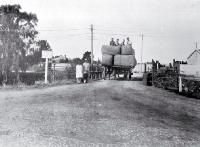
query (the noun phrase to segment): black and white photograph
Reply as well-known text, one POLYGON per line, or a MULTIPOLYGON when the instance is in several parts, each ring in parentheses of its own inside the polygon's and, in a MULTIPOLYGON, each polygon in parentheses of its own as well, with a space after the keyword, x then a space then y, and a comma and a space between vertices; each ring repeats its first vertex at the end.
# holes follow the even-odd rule
POLYGON ((0 0, 0 147, 200 147, 200 0, 0 0))

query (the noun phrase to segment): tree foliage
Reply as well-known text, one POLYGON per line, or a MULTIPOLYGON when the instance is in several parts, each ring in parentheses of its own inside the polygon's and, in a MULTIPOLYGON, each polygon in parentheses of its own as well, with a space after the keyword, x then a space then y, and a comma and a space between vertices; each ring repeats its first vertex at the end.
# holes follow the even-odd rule
POLYGON ((4 76, 4 79, 7 83, 7 78, 10 73, 13 69, 16 73, 17 76, 18 74, 19 69, 24 70, 25 70, 27 65, 25 61, 27 52, 31 47, 31 45, 35 44, 35 38, 38 33, 35 28, 37 24, 38 20, 36 15, 31 13, 23 12, 21 10, 21 6, 19 5, 4 5, 0 6, 0 47, 1 67, 1 71, 4 76))
POLYGON ((82 59, 78 58, 74 58, 69 62, 72 64, 82 64, 83 63, 82 59))
POLYGON ((91 60, 91 52, 87 51, 83 54, 82 61, 84 62, 86 59, 90 64, 91 60))

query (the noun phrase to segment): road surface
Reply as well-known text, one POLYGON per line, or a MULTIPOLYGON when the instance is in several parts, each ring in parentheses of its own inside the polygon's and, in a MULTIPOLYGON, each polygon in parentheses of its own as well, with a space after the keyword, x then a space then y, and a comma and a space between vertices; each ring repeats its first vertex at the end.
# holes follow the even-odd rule
POLYGON ((0 91, 0 146, 18 146, 20 147, 31 146, 35 147, 40 146, 44 147, 49 146, 54 147, 59 146, 82 146, 86 147, 93 146, 107 147, 148 146, 200 146, 200 100, 184 97, 177 94, 152 87, 143 86, 140 81, 126 81, 102 80, 86 84, 75 84, 58 86, 46 88, 36 89, 0 91))

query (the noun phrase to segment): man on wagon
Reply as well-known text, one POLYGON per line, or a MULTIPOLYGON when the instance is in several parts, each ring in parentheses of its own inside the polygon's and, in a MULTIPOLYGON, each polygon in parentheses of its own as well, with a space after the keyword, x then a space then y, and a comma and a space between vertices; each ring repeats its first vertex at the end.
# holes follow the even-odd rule
POLYGON ((115 42, 113 38, 111 38, 110 45, 111 46, 115 46, 115 42))

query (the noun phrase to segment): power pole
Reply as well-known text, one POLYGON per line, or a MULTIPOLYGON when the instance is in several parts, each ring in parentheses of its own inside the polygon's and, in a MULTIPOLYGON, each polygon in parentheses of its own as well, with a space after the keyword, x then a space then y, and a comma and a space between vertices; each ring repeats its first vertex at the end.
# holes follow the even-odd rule
POLYGON ((93 66, 93 24, 91 24, 91 66, 93 66))
POLYGON ((142 39, 141 50, 141 71, 142 73, 142 68, 143 56, 143 41, 144 35, 142 33, 141 37, 142 35, 142 39))

